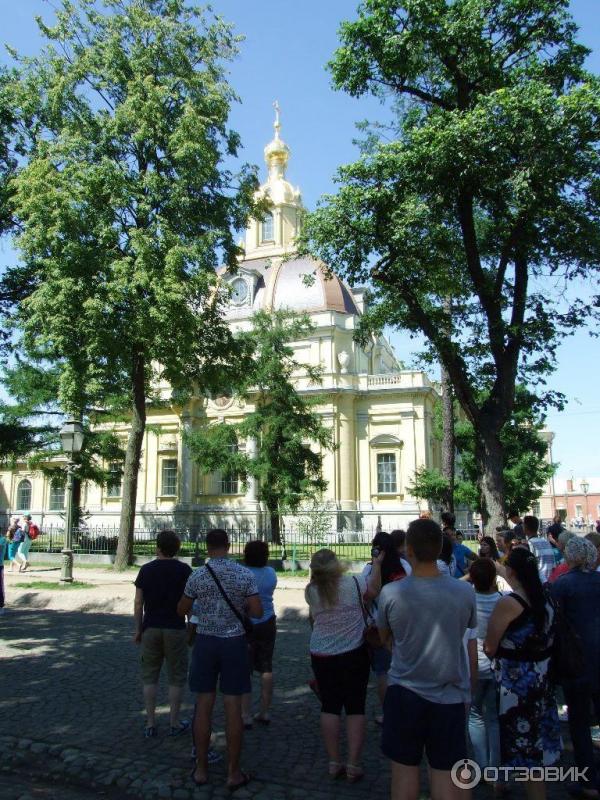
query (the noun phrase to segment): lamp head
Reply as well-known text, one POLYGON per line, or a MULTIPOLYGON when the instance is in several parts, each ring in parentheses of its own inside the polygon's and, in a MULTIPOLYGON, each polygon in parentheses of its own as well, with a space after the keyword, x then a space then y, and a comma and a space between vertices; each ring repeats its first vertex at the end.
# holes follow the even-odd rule
POLYGON ((83 445, 83 428, 81 422, 72 418, 64 424, 60 432, 61 443, 63 451, 70 456, 80 453, 83 445))

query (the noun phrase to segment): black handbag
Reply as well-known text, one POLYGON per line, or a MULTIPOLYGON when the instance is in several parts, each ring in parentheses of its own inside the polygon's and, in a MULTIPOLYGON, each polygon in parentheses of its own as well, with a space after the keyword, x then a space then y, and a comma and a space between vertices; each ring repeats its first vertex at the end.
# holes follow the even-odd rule
POLYGON ((228 605, 229 607, 238 619, 242 625, 245 633, 248 636, 252 634, 254 627, 252 622, 247 614, 241 614, 235 607, 222 586, 217 576, 208 563, 205 564, 208 571, 228 605))

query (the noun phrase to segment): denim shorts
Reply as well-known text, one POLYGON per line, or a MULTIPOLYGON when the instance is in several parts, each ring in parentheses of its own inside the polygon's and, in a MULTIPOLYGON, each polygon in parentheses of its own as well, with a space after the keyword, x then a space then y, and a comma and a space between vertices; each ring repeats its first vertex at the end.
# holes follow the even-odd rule
POLYGON ((196 694, 212 693, 216 691, 218 678, 220 678, 220 689, 223 694, 230 695, 242 695, 251 692, 250 668, 247 637, 245 635, 233 637, 217 637, 197 633, 192 654, 189 678, 190 691, 196 694))
POLYGON ((455 763, 467 757, 466 732, 466 712, 464 703, 441 704, 430 701, 403 686, 393 685, 387 688, 384 704, 384 717, 382 735, 382 751, 387 757, 396 762, 408 766, 418 766, 421 762, 425 751, 430 767, 437 770, 449 771, 455 763))

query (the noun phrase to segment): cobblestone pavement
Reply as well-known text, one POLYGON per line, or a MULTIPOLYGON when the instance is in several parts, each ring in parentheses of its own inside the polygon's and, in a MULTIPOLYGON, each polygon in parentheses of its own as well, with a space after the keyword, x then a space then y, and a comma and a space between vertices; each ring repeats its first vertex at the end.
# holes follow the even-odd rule
POLYGON ((67 785, 64 780, 56 780, 52 783, 48 778, 42 779, 35 773, 29 774, 26 769, 24 774, 17 774, 3 769, 0 773, 0 800, 93 800, 97 798, 101 800, 125 800, 126 796, 121 792, 111 789, 104 789, 67 785))
MULTIPOLYGON (((0 658, 3 662, 0 695, 0 753, 18 753, 26 764, 39 766, 41 781, 57 775, 76 780, 100 791, 110 786, 127 793, 180 800, 230 796, 224 789, 225 771, 222 763, 213 768, 210 784, 198 790, 190 786, 190 736, 167 738, 168 712, 163 704, 158 718, 159 738, 148 741, 141 736, 144 724, 137 648, 131 641, 132 621, 127 615, 36 609, 12 608, 0 621, 0 658)), ((315 800, 338 800, 389 797, 389 767, 379 752, 379 730, 370 720, 364 760, 366 780, 351 787, 343 781, 331 783, 326 776, 326 760, 319 733, 319 706, 306 683, 311 676, 307 650, 309 630, 304 610, 286 605, 286 590, 278 591, 278 634, 275 663, 276 691, 272 724, 246 733, 243 764, 255 777, 248 787, 236 793, 236 799, 293 800, 309 796, 315 800)), ((215 722, 214 742, 218 750, 224 751, 223 714, 219 702, 215 722)), ((372 720, 376 710, 375 692, 370 691, 368 717, 372 720)), ((567 796, 563 786, 550 790, 552 799, 567 796)), ((487 789, 479 788, 474 796, 487 797, 487 789)), ((17 798, 15 794, 0 793, 0 797, 17 798)), ((162 703, 166 698, 166 687, 161 688, 162 703)), ((519 788, 511 796, 525 796, 519 788)))

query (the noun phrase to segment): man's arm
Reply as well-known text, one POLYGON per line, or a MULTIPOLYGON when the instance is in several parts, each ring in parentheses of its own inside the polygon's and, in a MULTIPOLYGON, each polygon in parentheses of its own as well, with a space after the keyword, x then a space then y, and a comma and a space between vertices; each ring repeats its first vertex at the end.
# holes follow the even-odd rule
POLYGON ((377 621, 377 625, 382 645, 391 651, 393 642, 392 632, 389 626, 387 614, 387 604, 384 597, 379 603, 377 621))
POLYGON ((184 594, 181 598, 178 604, 177 609, 177 614, 182 617, 189 616, 193 606, 194 598, 189 597, 184 594))
POLYGON ((142 635, 143 613, 143 590, 137 586, 136 589, 134 604, 134 616, 135 630, 133 639, 134 643, 139 644, 141 641, 142 635))

